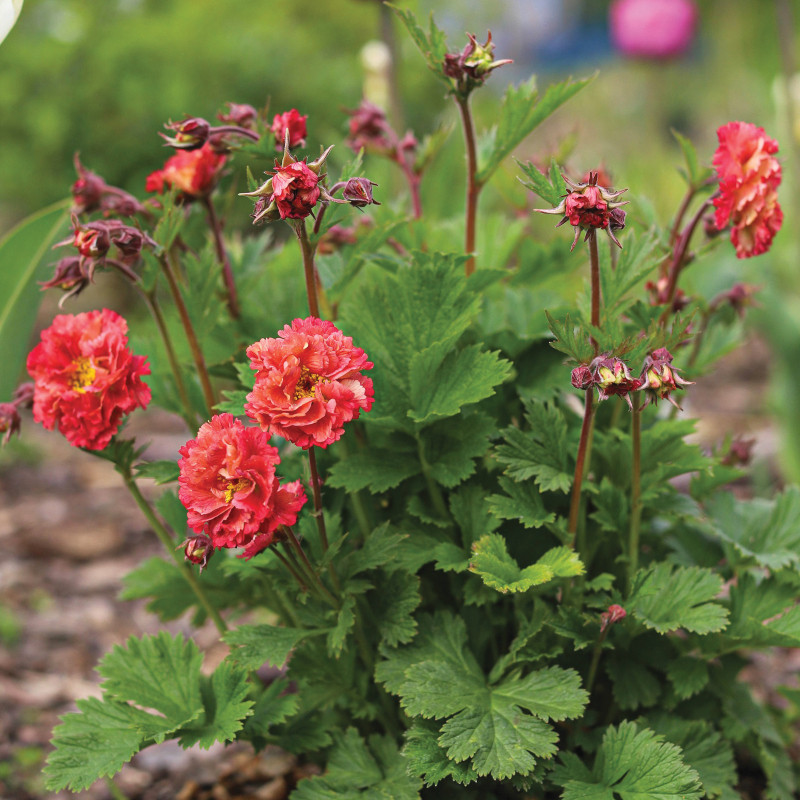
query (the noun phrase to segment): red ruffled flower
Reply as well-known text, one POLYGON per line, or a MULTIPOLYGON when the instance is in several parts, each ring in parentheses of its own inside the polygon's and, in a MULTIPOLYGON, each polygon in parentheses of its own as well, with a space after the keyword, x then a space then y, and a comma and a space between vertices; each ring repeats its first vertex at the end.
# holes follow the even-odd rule
POLYGON ((781 181, 781 165, 773 155, 778 149, 778 143, 766 135, 764 130, 751 123, 731 122, 717 129, 719 144, 712 161, 720 180, 720 195, 713 200, 716 208, 715 220, 718 230, 732 224, 731 238, 739 258, 746 258, 766 252, 782 223, 783 213, 777 200, 777 189, 781 181))
POLYGON ((310 215, 321 194, 318 184, 319 176, 309 168, 305 161, 296 161, 283 166, 276 166, 272 180, 272 199, 276 204, 281 219, 301 219, 310 215))
POLYGON ((267 532, 259 532, 250 543, 239 557, 248 560, 268 547, 276 538, 277 529, 283 525, 291 527, 296 521, 297 516, 307 499, 302 483, 298 480, 279 486, 273 497, 274 501, 272 518, 274 525, 270 525, 267 532))
POLYGON ((288 147, 293 148, 299 146, 305 146, 307 131, 306 121, 308 115, 302 115, 294 108, 290 110, 274 116, 273 122, 270 130, 275 137, 277 150, 283 150, 287 131, 289 132, 289 138, 288 147))
POLYGON ((34 419, 50 431, 57 427, 72 445, 94 450, 104 449, 117 431, 124 416, 138 407, 146 408, 151 396, 150 390, 141 378, 151 372, 144 356, 133 355, 127 346, 127 322, 112 310, 104 309, 73 315, 60 315, 55 317, 51 326, 42 332, 41 341, 28 356, 27 369, 35 383, 33 410, 34 419))
POLYGON ((213 150, 207 141, 202 147, 194 150, 181 150, 177 152, 166 161, 163 168, 152 173, 146 178, 146 191, 162 193, 166 189, 175 187, 189 197, 201 197, 210 193, 227 158, 213 150))
POLYGON ((274 469, 280 462, 277 449, 269 444, 269 435, 258 428, 249 428, 229 413, 215 416, 201 427, 196 438, 186 443, 180 450, 179 498, 188 511, 188 524, 194 531, 208 533, 215 548, 249 546, 258 535, 272 536, 279 525, 293 525, 306 497, 299 483, 281 488, 274 469))
POLYGON ((373 402, 373 382, 361 372, 374 367, 363 350, 353 346, 351 337, 347 337, 331 322, 312 317, 296 319, 279 332, 279 338, 263 339, 246 349, 256 376, 254 389, 248 396, 244 411, 265 430, 281 436, 305 449, 315 446, 325 447, 342 437, 344 424, 358 417, 361 411, 369 411, 373 402))

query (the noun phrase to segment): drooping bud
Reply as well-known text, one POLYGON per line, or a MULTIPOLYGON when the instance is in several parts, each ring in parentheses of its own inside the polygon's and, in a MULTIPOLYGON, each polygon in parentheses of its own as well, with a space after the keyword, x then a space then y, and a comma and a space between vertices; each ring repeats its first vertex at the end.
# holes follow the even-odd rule
POLYGON ((345 184, 342 190, 342 198, 358 209, 371 204, 378 205, 381 204, 373 199, 372 187, 379 185, 365 178, 350 178, 345 184))
POLYGON ((605 353, 594 359, 590 365, 593 375, 595 384, 598 388, 598 400, 604 400, 616 395, 623 398, 632 410, 632 402, 629 396, 629 392, 636 391, 642 387, 642 381, 633 377, 627 365, 621 359, 614 357, 609 353, 605 353))
POLYGON ((725 303, 729 304, 736 312, 741 319, 744 319, 746 308, 755 305, 759 305, 753 299, 754 294, 759 291, 761 287, 740 282, 735 284, 731 289, 720 295, 711 303, 715 307, 725 303))
POLYGON ((245 128, 252 130, 258 117, 258 112, 252 105, 229 102, 226 104, 228 111, 217 113, 217 119, 225 123, 245 128))
POLYGON ((179 149, 191 151, 201 147, 209 140, 211 126, 205 119, 192 117, 178 122, 171 122, 165 123, 164 127, 169 130, 174 131, 174 136, 159 133, 165 140, 166 145, 179 149))
POLYGON ((49 280, 40 284, 42 289, 59 288, 67 293, 59 303, 60 307, 67 298, 80 294, 91 282, 91 278, 85 266, 83 257, 77 256, 69 256, 59 260, 56 265, 53 277, 49 280))
POLYGON ((575 228, 575 235, 572 243, 571 250, 575 247, 582 230, 586 232, 585 241, 598 229, 605 230, 609 237, 618 247, 622 247, 614 232, 625 227, 625 213, 619 210, 621 206, 626 205, 628 201, 617 202, 617 198, 623 194, 627 189, 617 191, 597 184, 597 173, 592 173, 587 183, 574 183, 565 176, 561 175, 569 191, 559 205, 551 209, 535 209, 538 213, 559 214, 562 218, 556 227, 568 222, 575 228))
POLYGON ((200 566, 200 573, 206 567, 209 559, 215 550, 211 538, 203 532, 189 537, 179 546, 183 548, 186 561, 200 566))
POLYGON ((74 200, 73 213, 78 214, 89 213, 99 209, 102 198, 108 188, 106 182, 98 175, 85 168, 81 163, 76 152, 73 160, 78 177, 71 187, 71 192, 74 200))
POLYGON ((298 146, 305 147, 307 132, 306 120, 308 115, 302 115, 294 108, 288 111, 275 115, 270 129, 275 137, 277 150, 282 150, 288 133, 288 147, 293 148, 298 146))
POLYGON ((607 611, 600 613, 601 623, 601 633, 605 631, 613 624, 623 619, 627 616, 626 610, 618 604, 613 604, 608 607, 607 611))
POLYGON ((645 358, 641 378, 641 387, 646 393, 645 407, 650 401, 657 405, 658 400, 665 399, 678 409, 680 408, 671 395, 672 391, 694 383, 681 378, 676 368, 672 366, 673 355, 664 347, 657 349, 650 355, 645 358))
POLYGON ((0 434, 3 434, 2 445, 6 445, 13 434, 19 434, 21 424, 21 420, 17 406, 13 403, 0 403, 0 434))
POLYGON ((571 377, 572 386, 577 389, 584 390, 590 389, 594 384, 594 377, 591 369, 586 365, 580 365, 572 370, 571 377))

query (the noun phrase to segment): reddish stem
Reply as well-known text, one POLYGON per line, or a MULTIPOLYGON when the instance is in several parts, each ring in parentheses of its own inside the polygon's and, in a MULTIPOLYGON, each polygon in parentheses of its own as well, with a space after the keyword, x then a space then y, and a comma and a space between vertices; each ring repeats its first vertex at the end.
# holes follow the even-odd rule
POLYGON ((220 222, 216 214, 210 195, 206 195, 203 199, 214 239, 218 259, 222 267, 223 279, 226 288, 228 307, 232 318, 237 319, 240 315, 238 295, 230 262, 224 244, 220 222))
POLYGON ((579 515, 581 491, 585 464, 591 431, 594 405, 594 398, 593 387, 586 391, 584 414, 574 475, 567 532, 570 536, 569 546, 574 547, 579 515))
MULTIPOLYGON (((460 111, 466 147, 467 169, 466 218, 465 251, 470 254, 474 253, 475 247, 476 219, 478 197, 481 187, 476 180, 477 168, 477 158, 474 128, 470 110, 468 97, 456 97, 456 101, 460 111)), ((471 254, 464 268, 467 276, 471 275, 475 269, 475 257, 471 254)))
POLYGON ((306 288, 310 315, 319 318, 320 316, 316 274, 314 262, 314 249, 308 237, 304 218, 296 221, 294 227, 301 249, 303 260, 306 288))

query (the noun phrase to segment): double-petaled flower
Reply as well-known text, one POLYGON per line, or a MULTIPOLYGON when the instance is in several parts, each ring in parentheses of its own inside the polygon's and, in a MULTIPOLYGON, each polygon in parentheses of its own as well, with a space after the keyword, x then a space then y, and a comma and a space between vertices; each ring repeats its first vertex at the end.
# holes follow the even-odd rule
POLYGON ((73 315, 60 315, 55 317, 51 326, 42 332, 40 342, 27 357, 27 369, 34 381, 33 418, 49 430, 57 428, 72 445, 97 450, 105 448, 118 429, 124 417, 138 407, 145 408, 152 393, 141 377, 150 373, 145 357, 133 354, 127 346, 127 322, 114 311, 104 309, 73 315))
POLYGON ((777 199, 777 189, 781 181, 781 165, 774 156, 778 149, 778 143, 766 135, 763 129, 750 123, 731 122, 718 129, 719 146, 714 154, 712 162, 719 176, 719 195, 713 200, 716 208, 715 220, 718 230, 731 225, 731 238, 738 258, 746 258, 766 252, 781 226, 783 214, 777 199))
POLYGON ((226 160, 225 156, 218 153, 213 149, 211 143, 207 142, 200 147, 192 150, 179 150, 165 162, 164 167, 151 173, 146 180, 146 191, 162 193, 166 189, 175 188, 180 191, 184 200, 189 200, 207 196, 213 189, 226 160))
MULTIPOLYGON (((269 434, 255 427, 248 427, 230 414, 221 414, 202 425, 196 437, 179 449, 179 497, 188 512, 188 525, 197 533, 209 536, 211 548, 247 547, 244 556, 249 558, 271 543, 279 526, 292 526, 307 497, 299 481, 281 485, 274 471, 280 462, 277 449, 269 444, 269 434)), ((188 555, 196 555, 197 546, 192 546, 188 555)))
POLYGON ((296 319, 279 332, 278 338, 263 339, 247 348, 251 368, 256 372, 255 387, 247 397, 245 411, 264 431, 281 436, 305 449, 315 446, 326 447, 341 437, 346 423, 358 417, 361 411, 369 411, 373 402, 373 381, 361 373, 373 367, 363 349, 353 346, 352 338, 346 336, 331 322, 312 317, 296 319))

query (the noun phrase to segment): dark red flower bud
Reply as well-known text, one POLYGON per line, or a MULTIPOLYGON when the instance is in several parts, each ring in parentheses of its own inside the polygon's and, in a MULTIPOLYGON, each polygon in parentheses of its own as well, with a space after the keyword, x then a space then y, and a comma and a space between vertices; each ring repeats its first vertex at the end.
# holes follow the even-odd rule
POLYGON ((462 96, 468 94, 475 88, 483 84, 485 80, 492 71, 504 65, 512 63, 512 59, 494 60, 494 46, 491 33, 489 30, 487 40, 483 45, 479 44, 475 36, 471 34, 467 34, 469 41, 462 53, 449 53, 445 55, 442 67, 444 74, 455 82, 455 91, 462 96))
POLYGON ((288 111, 275 115, 270 129, 276 139, 276 149, 283 150, 285 145, 287 132, 289 136, 288 147, 293 148, 298 146, 305 147, 307 132, 306 122, 308 115, 301 115, 296 108, 288 111))
POLYGON ((645 405, 650 402, 657 404, 658 400, 665 399, 677 408, 680 408, 671 396, 672 392, 687 385, 692 385, 693 382, 686 381, 678 375, 678 370, 672 366, 673 355, 664 347, 657 349, 645 359, 641 377, 641 387, 646 393, 645 405))
POLYGON ((356 153, 362 149, 369 151, 387 154, 397 149, 398 143, 397 136, 389 124, 384 111, 379 107, 365 100, 364 99, 358 108, 347 112, 350 116, 348 144, 356 153))
POLYGON ((3 445, 7 444, 14 433, 18 434, 21 426, 21 420, 18 412, 17 407, 14 403, 0 403, 0 434, 4 434, 2 442, 3 445))
POLYGON ((731 442, 729 450, 721 460, 722 465, 738 467, 747 465, 751 462, 753 446, 756 440, 753 438, 748 439, 741 437, 737 437, 731 442))
POLYGON ((189 537, 180 545, 184 550, 185 560, 195 565, 200 565, 200 573, 206 567, 209 559, 214 552, 214 547, 211 538, 203 532, 189 537))
POLYGON ((165 134, 160 134, 165 140, 166 144, 176 149, 192 151, 200 148, 208 141, 211 130, 210 124, 204 118, 188 118, 176 123, 170 122, 166 123, 164 127, 175 132, 174 136, 169 136, 165 134))
POLYGON ((90 228, 88 226, 83 228, 79 227, 75 231, 72 243, 83 258, 101 258, 107 254, 111 244, 110 238, 107 231, 100 229, 90 228))
POLYGON ((226 105, 228 109, 226 113, 218 113, 217 117, 221 122, 253 130, 258 116, 257 110, 252 105, 229 102, 226 105))
POLYGON ((627 616, 626 610, 618 604, 613 604, 608 607, 608 610, 600 614, 601 622, 601 632, 604 631, 613 624, 623 619, 627 616))
POLYGON ((632 402, 629 396, 629 392, 636 391, 642 387, 642 380, 633 378, 627 365, 620 359, 605 353, 591 361, 590 368, 593 372, 594 382, 598 388, 598 400, 604 400, 616 395, 622 397, 632 410, 632 402))
POLYGON ((379 185, 365 178, 350 178, 346 183, 342 191, 342 197, 353 206, 359 208, 372 204, 381 204, 373 199, 372 187, 379 185))
POLYGON ((12 396, 12 403, 18 407, 16 408, 30 408, 33 404, 35 385, 33 382, 25 382, 16 388, 12 396))
POLYGON ((594 377, 590 368, 586 365, 581 365, 572 370, 571 379, 572 386, 577 389, 584 390, 590 389, 594 384, 594 377))
POLYGON ((107 190, 107 185, 101 177, 85 168, 81 163, 77 153, 74 156, 74 163, 78 178, 72 185, 71 190, 74 202, 73 213, 77 214, 90 213, 98 209, 103 196, 107 190))
POLYGON ((53 277, 49 281, 41 283, 41 289, 58 288, 68 292, 68 296, 74 296, 80 293, 90 283, 91 279, 85 266, 84 259, 79 256, 68 256, 60 260, 56 265, 53 277))

